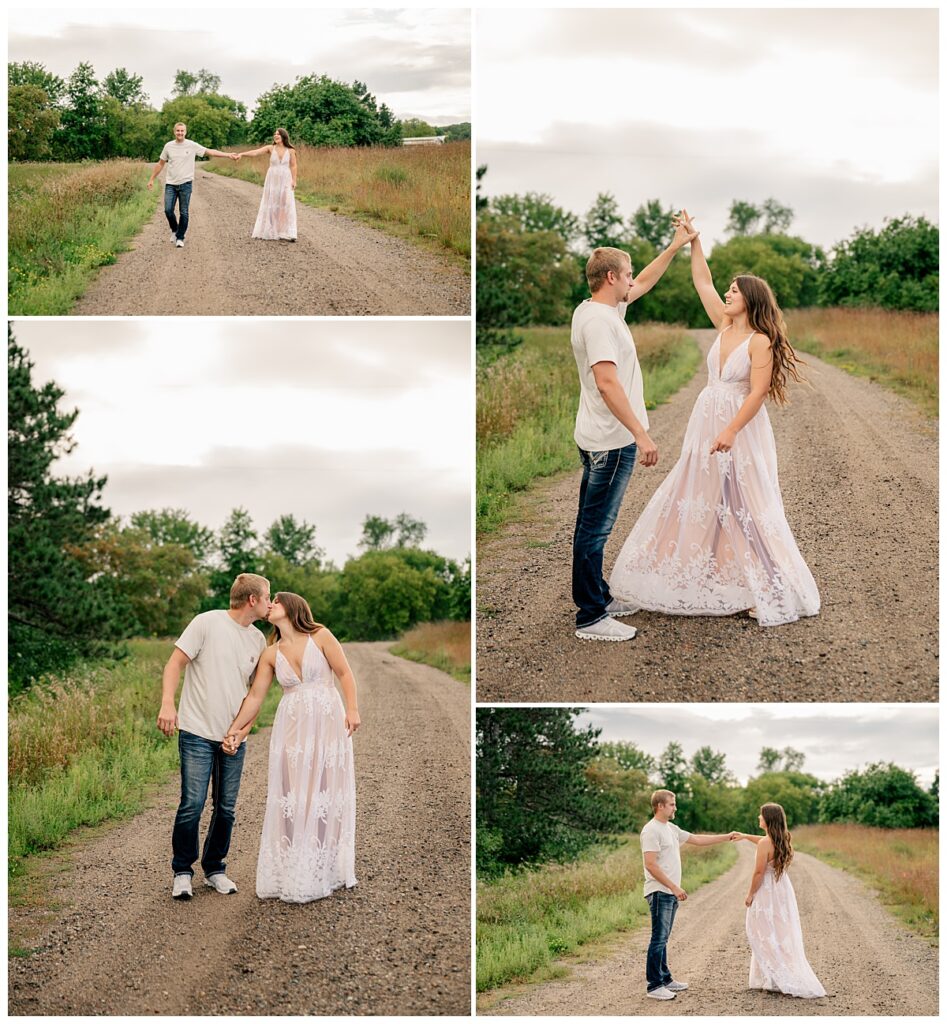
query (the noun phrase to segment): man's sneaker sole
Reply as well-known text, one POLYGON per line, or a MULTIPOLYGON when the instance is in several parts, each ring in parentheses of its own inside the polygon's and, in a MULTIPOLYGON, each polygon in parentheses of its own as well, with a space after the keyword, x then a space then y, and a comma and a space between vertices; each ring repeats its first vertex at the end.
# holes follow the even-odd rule
POLYGON ((676 994, 669 991, 671 990, 664 990, 670 994, 657 995, 652 992, 647 992, 647 997, 659 1001, 669 1001, 676 998, 676 994))
POLYGON ((176 894, 171 897, 176 900, 183 901, 189 900, 193 897, 191 892, 176 894))
POLYGON ((205 879, 203 884, 207 887, 212 888, 216 892, 222 895, 229 895, 238 893, 236 888, 234 888, 223 892, 219 889, 211 882, 205 879))

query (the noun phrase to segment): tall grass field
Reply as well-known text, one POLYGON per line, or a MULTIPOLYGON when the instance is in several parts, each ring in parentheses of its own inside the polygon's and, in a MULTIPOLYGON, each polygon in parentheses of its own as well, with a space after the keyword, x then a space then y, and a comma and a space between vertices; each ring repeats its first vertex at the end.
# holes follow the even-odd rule
POLYGON ((886 829, 850 824, 804 825, 793 831, 794 847, 858 876, 878 891, 883 903, 911 930, 935 942, 938 936, 939 853, 938 855, 938 829, 886 829))
MULTIPOLYGON (((573 863, 548 865, 507 875, 495 881, 477 883, 477 907, 476 968, 477 992, 484 992, 514 981, 541 980, 558 973, 552 963, 559 956, 575 951, 585 944, 619 932, 635 929, 650 920, 648 905, 643 896, 643 867, 638 835, 628 835, 614 843, 592 847, 573 863)), ((735 862, 737 854, 733 843, 707 847, 683 847, 683 885, 688 893, 723 873, 735 862)))
POLYGON ((47 163, 10 163, 8 170, 8 290, 10 315, 67 315, 100 267, 111 263, 156 211, 156 193, 147 191, 148 167, 137 161, 113 160, 99 163, 81 164, 47 163))
MULTIPOLYGON (((144 807, 150 786, 165 781, 178 768, 178 738, 168 739, 155 727, 161 698, 161 673, 172 648, 173 640, 130 640, 128 657, 121 661, 89 663, 60 678, 45 680, 10 702, 8 715, 9 855, 11 895, 15 897, 15 883, 31 855, 61 847, 76 829, 132 816, 144 807)), ((279 696, 279 686, 272 686, 256 727, 271 724, 279 696)))
MULTIPOLYGON (((528 490, 536 480, 580 465, 573 438, 579 387, 568 327, 544 327, 519 330, 524 340, 511 354, 477 370, 477 529, 480 536, 496 530, 510 517, 517 493, 528 490)), ((664 402, 693 376, 702 356, 689 331, 657 323, 634 326, 634 336, 643 375, 647 403, 649 410, 664 402)))
MULTIPOLYGON (((392 148, 326 148, 297 145, 297 201, 356 217, 376 227, 458 257, 468 264, 471 253, 470 197, 471 191, 471 149, 469 141, 439 145, 392 148)), ((262 185, 268 165, 269 155, 241 159, 239 163, 216 158, 201 166, 217 173, 262 185)), ((234 149, 235 152, 256 148, 249 144, 234 149)))
POLYGON ((390 650, 397 656, 433 666, 468 684, 471 678, 471 623, 455 621, 419 624, 404 634, 390 650))
POLYGON ((867 377, 904 395, 913 401, 929 416, 937 416, 938 392, 938 314, 890 311, 882 309, 834 308, 788 310, 785 315, 792 345, 803 353, 808 352, 853 374, 867 377))

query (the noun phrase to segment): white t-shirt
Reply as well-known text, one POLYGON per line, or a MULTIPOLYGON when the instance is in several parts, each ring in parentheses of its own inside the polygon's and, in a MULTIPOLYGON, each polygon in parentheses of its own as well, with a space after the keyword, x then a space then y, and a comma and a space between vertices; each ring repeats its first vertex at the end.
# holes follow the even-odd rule
POLYGON ((579 447, 586 451, 604 451, 624 447, 635 440, 630 431, 620 423, 608 408, 597 388, 592 367, 599 362, 607 361, 615 364, 619 382, 628 397, 633 413, 646 430, 649 423, 644 401, 642 375, 633 338, 624 318, 626 302, 615 307, 586 299, 573 313, 571 341, 580 379, 580 397, 574 437, 579 447))
MULTIPOLYGON (((691 833, 681 829, 671 822, 661 822, 653 817, 640 831, 640 845, 643 857, 646 852, 657 852, 657 867, 676 885, 680 888, 682 875, 680 848, 690 838, 691 833)), ((670 889, 656 880, 644 866, 644 896, 657 892, 671 893, 670 889)))
POLYGON ((265 645, 264 635, 252 625, 245 627, 234 621, 226 610, 213 610, 198 615, 190 622, 175 645, 191 659, 185 670, 185 678, 178 713, 179 729, 215 741, 223 740, 243 701, 265 645))
POLYGON ((165 183, 171 185, 179 185, 193 180, 195 172, 195 161, 197 156, 205 156, 206 148, 186 138, 181 144, 174 140, 165 144, 160 156, 161 160, 167 162, 165 183))

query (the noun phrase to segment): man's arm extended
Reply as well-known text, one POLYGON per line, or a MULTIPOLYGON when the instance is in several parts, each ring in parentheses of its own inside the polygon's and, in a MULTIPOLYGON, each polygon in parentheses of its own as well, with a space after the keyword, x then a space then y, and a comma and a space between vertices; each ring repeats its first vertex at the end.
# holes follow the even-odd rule
POLYGON ((740 836, 740 833, 735 832, 731 832, 726 834, 712 835, 690 835, 686 842, 691 845, 698 846, 708 846, 730 841, 740 836))
POLYGON ((697 235, 696 231, 689 232, 683 222, 677 225, 671 244, 635 277, 627 299, 629 303, 636 301, 653 288, 666 270, 676 252, 697 235))

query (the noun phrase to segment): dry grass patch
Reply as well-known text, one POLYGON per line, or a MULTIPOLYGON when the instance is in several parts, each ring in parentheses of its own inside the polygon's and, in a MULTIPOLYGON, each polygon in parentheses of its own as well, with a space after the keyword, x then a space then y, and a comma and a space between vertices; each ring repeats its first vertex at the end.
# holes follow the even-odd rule
POLYGON ((392 653, 404 658, 433 666, 468 684, 471 676, 471 622, 447 621, 421 624, 406 632, 391 649, 392 653))
POLYGON ((886 829, 850 824, 805 825, 793 831, 793 844, 802 851, 856 874, 879 891, 886 906, 914 931, 935 942, 938 935, 938 911, 939 861, 937 829, 886 829))
POLYGON ((938 399, 938 314, 893 311, 875 308, 813 308, 787 311, 786 316, 790 337, 794 346, 855 374, 868 377, 912 399, 929 415, 936 416, 938 399))

